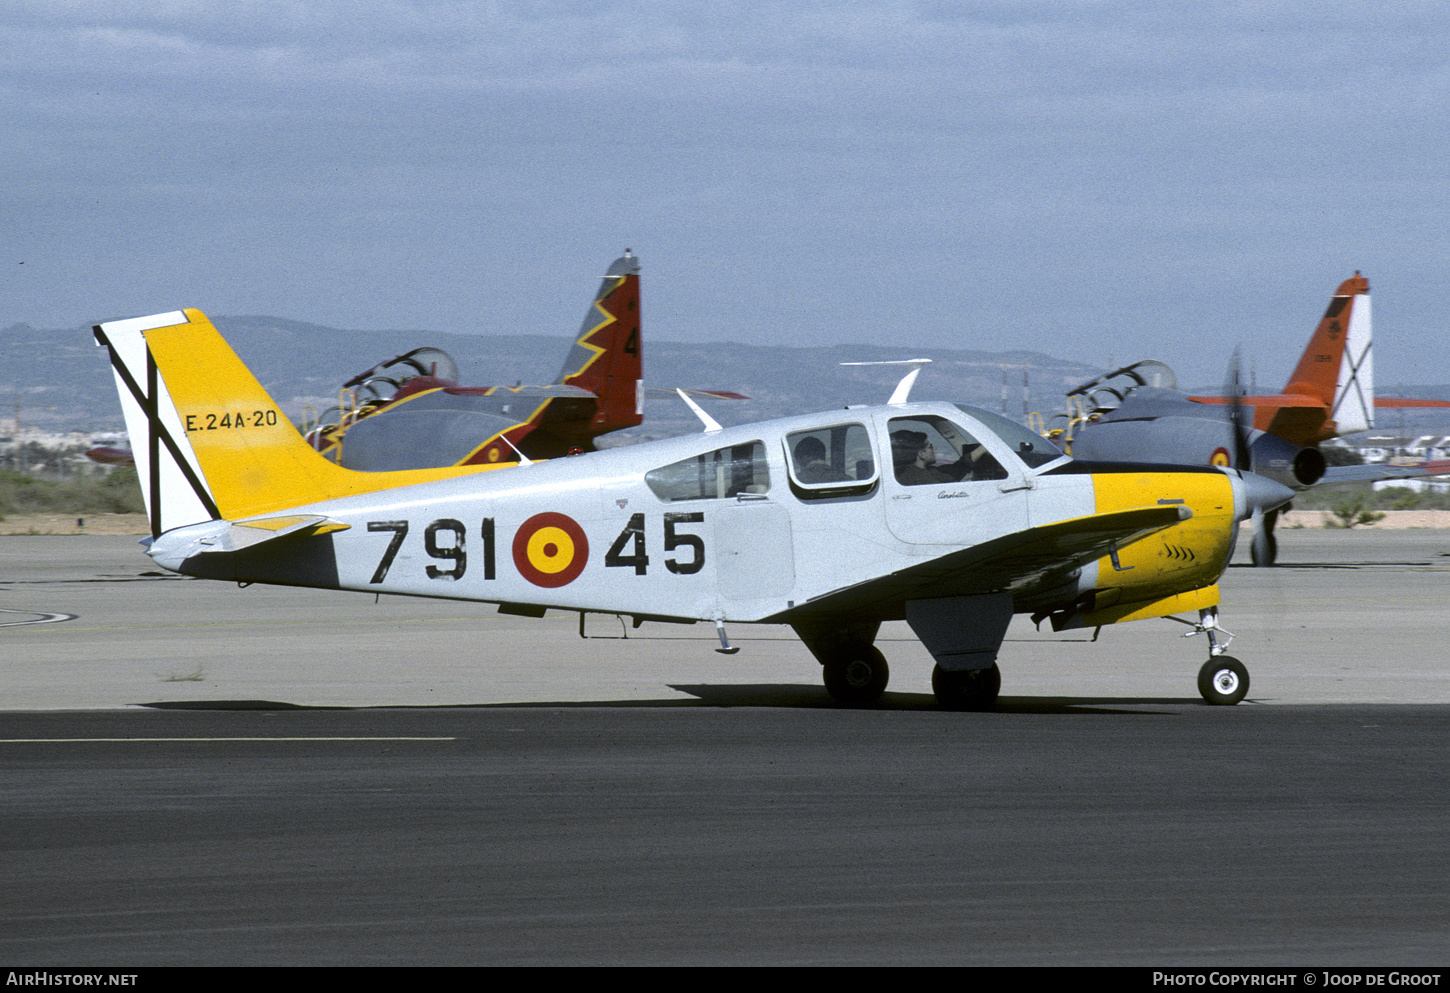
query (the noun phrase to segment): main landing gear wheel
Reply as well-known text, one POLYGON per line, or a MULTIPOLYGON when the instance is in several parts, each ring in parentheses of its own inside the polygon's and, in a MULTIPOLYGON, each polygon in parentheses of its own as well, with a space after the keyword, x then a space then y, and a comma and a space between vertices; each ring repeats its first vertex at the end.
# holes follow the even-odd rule
POLYGON ((1244 698, 1249 688, 1249 675, 1247 669, 1238 659, 1224 655, 1209 659, 1201 669, 1198 678, 1198 687, 1202 696, 1210 705, 1235 705, 1244 698))
POLYGON ((1256 567, 1270 567, 1276 564, 1277 552, 1277 540, 1275 536, 1275 528, 1281 508, 1263 513, 1261 521, 1256 521, 1250 549, 1251 555, 1251 563, 1256 567))
POLYGON ((883 654, 872 645, 855 645, 825 663, 823 672, 825 687, 832 698, 848 706, 868 706, 877 702, 883 694, 889 679, 889 668, 883 654))
POLYGON ((977 670, 949 671, 936 664, 932 676, 932 688, 940 704, 950 710, 983 711, 994 708, 1001 684, 1001 673, 995 662, 990 667, 977 670))

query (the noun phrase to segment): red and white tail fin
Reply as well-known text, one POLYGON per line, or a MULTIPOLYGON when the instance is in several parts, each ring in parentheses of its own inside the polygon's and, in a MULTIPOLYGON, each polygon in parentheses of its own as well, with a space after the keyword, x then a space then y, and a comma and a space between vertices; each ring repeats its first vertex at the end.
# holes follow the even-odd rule
POLYGON ((1372 355, 1372 330, 1368 280, 1356 271, 1355 276, 1340 285, 1284 389, 1283 394, 1311 397, 1326 406, 1336 435, 1365 430, 1373 426, 1374 395, 1372 355))
POLYGON ((578 337, 556 382, 585 389, 600 398, 588 433, 593 436, 639 425, 643 419, 642 365, 640 335, 640 315, 639 260, 627 248, 625 254, 610 265, 584 320, 578 337))

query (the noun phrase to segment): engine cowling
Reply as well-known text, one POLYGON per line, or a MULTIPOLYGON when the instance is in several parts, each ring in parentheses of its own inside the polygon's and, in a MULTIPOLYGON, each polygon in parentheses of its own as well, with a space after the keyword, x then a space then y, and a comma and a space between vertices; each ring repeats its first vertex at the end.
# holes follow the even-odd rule
POLYGON ((1252 472, 1298 490, 1311 486, 1322 478, 1326 469, 1326 461, 1322 453, 1316 448, 1299 446, 1277 436, 1264 433, 1252 441, 1250 448, 1252 472))

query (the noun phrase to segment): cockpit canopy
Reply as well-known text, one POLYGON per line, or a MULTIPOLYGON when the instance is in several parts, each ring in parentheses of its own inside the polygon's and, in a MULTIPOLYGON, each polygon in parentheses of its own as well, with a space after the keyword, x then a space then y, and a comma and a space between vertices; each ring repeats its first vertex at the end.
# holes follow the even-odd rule
POLYGON ((1174 391, 1178 389, 1176 376, 1170 367, 1158 360, 1143 360, 1098 376, 1068 391, 1067 397, 1080 397, 1086 415, 1110 411, 1120 405, 1128 393, 1140 387, 1174 391))

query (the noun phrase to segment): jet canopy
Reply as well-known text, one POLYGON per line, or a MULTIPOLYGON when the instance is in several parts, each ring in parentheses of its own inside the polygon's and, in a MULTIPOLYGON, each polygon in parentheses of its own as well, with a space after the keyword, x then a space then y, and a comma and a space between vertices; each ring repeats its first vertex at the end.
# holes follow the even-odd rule
POLYGON ((1176 376, 1170 367, 1158 360, 1143 360, 1104 374, 1077 386, 1067 392, 1067 397, 1079 397, 1088 414, 1115 409, 1132 390, 1141 387, 1168 390, 1178 390, 1176 376))

